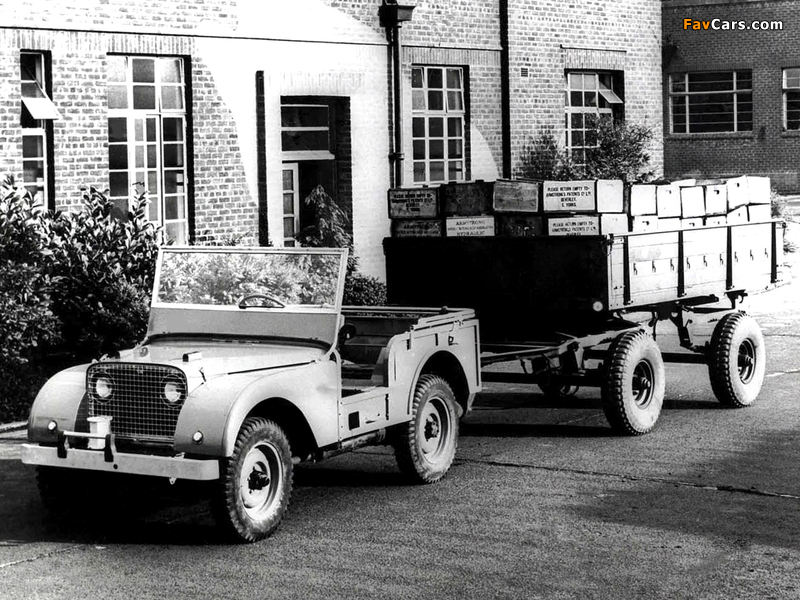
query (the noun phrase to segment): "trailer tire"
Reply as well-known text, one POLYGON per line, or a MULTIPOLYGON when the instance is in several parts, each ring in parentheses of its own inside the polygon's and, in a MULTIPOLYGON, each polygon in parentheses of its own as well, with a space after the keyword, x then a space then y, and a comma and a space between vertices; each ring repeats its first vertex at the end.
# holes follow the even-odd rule
POLYGON ((708 365, 710 382, 714 393, 719 402, 727 406, 739 408, 752 405, 759 393, 764 380, 766 359, 764 338, 759 326, 753 318, 742 312, 735 312, 725 315, 717 324, 713 332, 709 349, 709 358, 708 365))
POLYGON ((212 504, 215 520, 229 536, 240 542, 254 542, 267 538, 277 530, 288 508, 292 488, 293 466, 288 439, 281 428, 275 422, 262 418, 250 417, 244 421, 237 438, 231 457, 222 461, 220 478, 212 504))
POLYGON ((643 330, 625 332, 616 338, 609 346, 601 392, 603 410, 611 426, 616 432, 627 435, 642 435, 652 430, 659 417, 665 393, 665 369, 659 348, 651 336, 643 330))
POLYGON ((436 375, 426 374, 419 378, 413 397, 410 421, 399 428, 394 443, 395 454, 398 466, 403 474, 415 483, 435 483, 445 476, 453 462, 457 448, 459 422, 455 396, 451 387, 444 379, 436 375))

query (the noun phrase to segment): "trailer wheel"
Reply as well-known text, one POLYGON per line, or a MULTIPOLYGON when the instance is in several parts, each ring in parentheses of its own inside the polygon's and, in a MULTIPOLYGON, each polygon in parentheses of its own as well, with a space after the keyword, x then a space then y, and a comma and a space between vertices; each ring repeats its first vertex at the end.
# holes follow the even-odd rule
POLYGON ((458 417, 455 396, 449 384, 442 377, 427 374, 420 377, 413 398, 411 420, 400 428, 394 443, 396 461, 402 473, 416 483, 434 483, 443 478, 449 469, 455 457, 458 439, 458 417))
POLYGON ((665 369, 659 348, 650 335, 642 330, 625 332, 616 338, 609 347, 601 393, 604 412, 610 424, 615 431, 628 435, 642 435, 652 430, 658 420, 662 406, 665 392, 665 369))
POLYGON ((716 397, 722 404, 737 408, 749 406, 754 402, 763 384, 766 360, 764 339, 760 328, 754 319, 741 311, 725 315, 717 324, 712 335, 709 351, 709 374, 711 386, 716 397))
POLYGON ((245 420, 237 438, 231 457, 223 461, 218 488, 212 504, 217 523, 233 538, 243 542, 254 542, 266 538, 276 531, 288 507, 292 487, 293 467, 289 443, 282 429, 275 423, 266 419, 252 417, 245 420))

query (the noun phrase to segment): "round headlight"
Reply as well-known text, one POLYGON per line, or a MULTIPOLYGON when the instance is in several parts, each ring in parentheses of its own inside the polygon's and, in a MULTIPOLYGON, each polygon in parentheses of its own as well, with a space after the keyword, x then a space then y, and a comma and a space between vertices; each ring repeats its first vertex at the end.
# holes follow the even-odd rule
POLYGON ((94 388, 95 395, 101 400, 108 400, 113 395, 114 387, 113 380, 107 376, 100 376, 95 379, 94 388))
POLYGON ((185 399, 185 385, 178 379, 169 378, 164 381, 164 385, 162 393, 164 398, 169 405, 176 405, 185 399))

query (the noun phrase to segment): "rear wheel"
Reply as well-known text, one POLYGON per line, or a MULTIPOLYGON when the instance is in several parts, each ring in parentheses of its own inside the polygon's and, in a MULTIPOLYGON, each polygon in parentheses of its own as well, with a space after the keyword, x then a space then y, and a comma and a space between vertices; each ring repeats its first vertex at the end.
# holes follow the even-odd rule
POLYGON ((455 396, 450 386, 443 378, 433 375, 422 375, 419 380, 414 395, 412 406, 412 419, 406 424, 402 425, 394 444, 397 463, 401 471, 409 478, 418 483, 433 483, 444 477, 454 460, 458 438, 458 420, 455 396))
POLYGON ((227 532, 240 541, 253 542, 266 538, 276 531, 287 510, 292 488, 293 468, 289 443, 282 429, 275 422, 260 418, 247 418, 243 424, 237 439, 232 456, 223 463, 221 476, 214 502, 214 510, 217 521, 227 532))
POLYGON ((615 339, 609 347, 601 393, 604 412, 613 429, 620 433, 628 435, 641 435, 652 430, 659 417, 665 393, 665 369, 659 348, 651 336, 642 330, 625 332, 615 339))
POLYGON ((722 404, 733 407, 746 407, 754 402, 763 384, 766 360, 764 338, 758 325, 753 318, 741 312, 726 314, 717 324, 712 335, 709 351, 709 375, 712 389, 716 397, 722 404))

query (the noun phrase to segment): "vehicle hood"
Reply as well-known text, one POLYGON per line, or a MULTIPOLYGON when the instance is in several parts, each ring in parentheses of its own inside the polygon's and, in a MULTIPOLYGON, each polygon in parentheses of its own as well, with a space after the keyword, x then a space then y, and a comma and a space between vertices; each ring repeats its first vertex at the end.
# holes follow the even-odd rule
POLYGON ((214 378, 232 374, 280 369, 312 363, 323 358, 326 352, 319 348, 291 345, 256 343, 228 342, 165 341, 140 346, 120 353, 119 357, 112 360, 123 362, 162 364, 174 366, 184 371, 189 381, 189 392, 200 384, 214 378))

